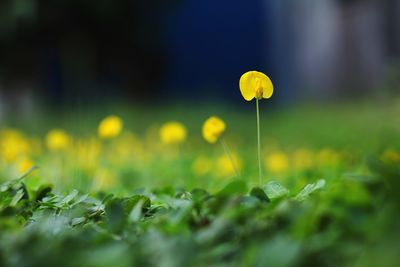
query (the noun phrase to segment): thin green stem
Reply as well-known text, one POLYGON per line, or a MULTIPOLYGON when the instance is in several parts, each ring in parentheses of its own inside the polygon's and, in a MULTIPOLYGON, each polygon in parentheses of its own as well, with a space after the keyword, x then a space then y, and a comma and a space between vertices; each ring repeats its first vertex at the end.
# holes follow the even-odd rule
POLYGON ((256 104, 257 122, 257 132, 258 150, 258 158, 259 176, 259 180, 260 186, 262 183, 262 177, 261 160, 261 150, 260 125, 259 105, 259 100, 260 99, 256 98, 256 104))
POLYGON ((223 138, 220 139, 220 143, 221 143, 225 153, 227 156, 230 162, 235 173, 236 178, 237 177, 241 176, 239 174, 239 172, 235 164, 231 153, 228 146, 223 138))
POLYGON ((177 143, 176 148, 176 152, 178 157, 179 165, 179 171, 178 175, 182 178, 180 178, 182 182, 182 187, 184 187, 186 182, 184 178, 184 162, 182 156, 182 151, 181 153, 182 148, 179 143, 178 145, 177 143))

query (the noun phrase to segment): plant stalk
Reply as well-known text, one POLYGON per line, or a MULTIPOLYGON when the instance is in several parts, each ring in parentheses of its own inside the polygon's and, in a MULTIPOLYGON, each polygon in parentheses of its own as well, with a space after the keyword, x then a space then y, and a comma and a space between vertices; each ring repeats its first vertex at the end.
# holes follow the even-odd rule
POLYGON ((257 134, 258 152, 259 177, 259 181, 260 187, 262 184, 262 177, 261 160, 261 146, 260 129, 260 123, 259 106, 259 100, 260 99, 256 98, 256 104, 257 122, 257 134))
POLYGON ((237 169, 231 153, 224 139, 222 138, 221 137, 220 141, 224 150, 224 151, 228 158, 231 164, 234 171, 236 177, 237 177, 241 176, 239 174, 238 167, 237 169))

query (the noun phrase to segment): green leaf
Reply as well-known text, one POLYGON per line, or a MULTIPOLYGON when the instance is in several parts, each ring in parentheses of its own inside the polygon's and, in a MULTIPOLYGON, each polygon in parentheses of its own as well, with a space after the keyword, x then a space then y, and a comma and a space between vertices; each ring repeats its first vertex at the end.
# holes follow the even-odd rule
POLYGON ((73 218, 71 221, 71 226, 75 226, 83 223, 87 220, 86 219, 85 217, 76 217, 78 218, 73 218))
POLYGON ((192 210, 193 205, 191 201, 180 199, 175 199, 174 203, 172 204, 174 205, 173 209, 169 214, 169 223, 174 224, 176 225, 181 223, 189 218, 192 210))
POLYGON ((23 197, 24 195, 25 194, 23 189, 19 189, 21 190, 18 190, 16 194, 14 196, 10 204, 11 207, 15 206, 23 197))
POLYGON ((75 189, 73 190, 72 190, 70 194, 65 197, 61 202, 67 204, 71 201, 78 195, 78 191, 75 189))
POLYGON ((29 169, 18 178, 17 177, 16 181, 20 181, 27 177, 28 176, 34 171, 40 167, 34 166, 33 166, 29 169))
POLYGON ((206 190, 197 188, 191 191, 191 194, 193 202, 198 203, 200 203, 204 201, 210 197, 209 193, 206 190))
POLYGON ((145 202, 145 201, 142 197, 136 204, 131 211, 128 218, 129 218, 129 221, 134 222, 135 222, 139 221, 142 216, 142 211, 143 205, 145 202))
POLYGON ((235 195, 245 194, 247 191, 247 185, 244 181, 239 179, 240 180, 235 180, 226 185, 222 190, 217 193, 217 195, 222 195, 226 196, 235 195))
POLYGON ((139 195, 134 195, 134 196, 127 198, 123 199, 122 203, 124 208, 124 210, 127 215, 131 213, 134 208, 134 206, 135 208, 140 201, 141 203, 141 208, 143 212, 147 211, 150 207, 151 206, 151 202, 149 198, 147 196, 139 195))
POLYGON ((106 215, 106 220, 108 224, 109 230, 112 232, 117 232, 121 231, 124 226, 126 217, 125 216, 124 208, 120 198, 119 200, 115 198, 107 202, 105 209, 106 215))
POLYGON ((375 183, 379 181, 379 179, 377 176, 369 175, 358 174, 350 173, 344 173, 343 176, 343 178, 347 180, 351 180, 366 183, 375 183))
POLYGON ((110 193, 111 194, 108 194, 104 196, 103 195, 102 203, 105 204, 109 201, 113 199, 114 198, 114 194, 110 193))
POLYGON ((261 201, 264 202, 270 202, 270 200, 262 188, 258 187, 254 187, 250 192, 250 195, 255 197, 261 201))
POLYGON ((286 236, 280 235, 270 239, 259 247, 259 252, 256 258, 257 262, 256 266, 272 266, 279 267, 298 266, 299 261, 298 260, 301 255, 301 247, 299 242, 286 236))
POLYGON ((88 197, 88 195, 86 194, 84 195, 82 195, 74 201, 74 203, 70 206, 73 207, 79 204, 80 203, 84 202, 88 197))
POLYGON ((271 181, 264 185, 263 187, 264 191, 266 194, 268 198, 273 199, 280 198, 288 195, 289 194, 289 190, 282 185, 276 181, 271 181))
POLYGON ((317 183, 307 184, 295 197, 295 199, 301 201, 305 200, 309 195, 317 190, 321 189, 325 186, 326 182, 324 179, 321 179, 316 182, 317 183))
POLYGON ((40 186, 36 193, 35 201, 40 201, 49 194, 52 190, 52 185, 45 184, 40 186))

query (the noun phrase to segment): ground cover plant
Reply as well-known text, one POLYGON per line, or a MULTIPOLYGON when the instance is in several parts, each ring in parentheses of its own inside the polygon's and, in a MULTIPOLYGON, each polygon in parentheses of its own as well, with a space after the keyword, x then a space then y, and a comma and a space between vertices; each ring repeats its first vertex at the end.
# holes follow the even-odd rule
POLYGON ((25 121, 11 121, 0 132, 1 157, 0 166, 0 266, 397 266, 399 238, 400 143, 399 139, 398 102, 393 101, 391 105, 367 102, 332 105, 304 105, 281 110, 265 108, 260 100, 262 136, 257 139, 255 115, 249 109, 239 113, 228 106, 212 105, 195 109, 191 106, 163 107, 151 110, 121 106, 86 111, 66 118, 59 114, 42 116, 25 121))

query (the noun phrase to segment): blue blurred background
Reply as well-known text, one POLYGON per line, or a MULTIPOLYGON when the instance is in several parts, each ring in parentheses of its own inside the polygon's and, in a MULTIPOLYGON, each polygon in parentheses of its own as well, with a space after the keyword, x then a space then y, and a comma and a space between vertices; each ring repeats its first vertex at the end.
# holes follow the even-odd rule
POLYGON ((276 89, 274 101, 284 103, 359 98, 381 95, 391 97, 399 91, 400 83, 400 1, 396 0, 223 0, 173 0, 169 1, 105 0, 60 0, 56 1, 36 0, 1 0, 0 6, 0 114, 31 107, 38 104, 47 104, 55 106, 88 105, 122 100, 129 103, 140 103, 178 101, 227 101, 233 103, 242 101, 238 91, 238 79, 243 72, 255 69, 265 72, 272 78, 276 89))

